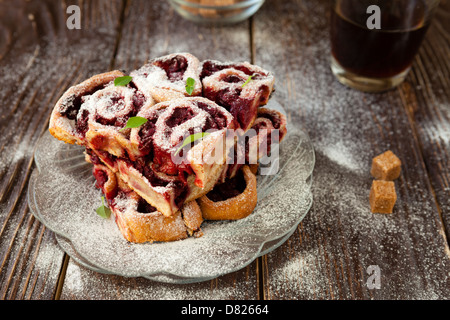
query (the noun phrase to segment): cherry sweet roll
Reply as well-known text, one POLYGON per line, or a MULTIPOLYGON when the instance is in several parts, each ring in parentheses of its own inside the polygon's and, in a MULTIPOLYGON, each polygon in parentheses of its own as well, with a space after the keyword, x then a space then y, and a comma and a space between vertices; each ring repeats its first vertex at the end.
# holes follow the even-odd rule
POLYGON ((103 192, 120 231, 126 240, 135 243, 141 243, 159 241, 164 242, 180 240, 192 236, 200 237, 203 234, 200 228, 203 221, 202 213, 197 203, 194 201, 184 204, 181 209, 177 214, 167 217, 159 212, 136 193, 113 172, 104 165, 94 164, 93 172, 96 179, 96 186, 103 192))
POLYGON ((257 197, 256 174, 258 165, 257 161, 270 153, 274 144, 279 144, 283 140, 287 132, 286 123, 286 117, 281 113, 275 110, 264 108, 258 108, 258 116, 251 129, 247 132, 249 139, 241 136, 234 149, 234 160, 229 163, 217 185, 208 193, 197 200, 203 214, 204 220, 232 220, 243 219, 252 213, 257 203, 257 197))
POLYGON ((50 132, 57 138, 69 143, 75 143, 100 152, 106 152, 116 157, 123 157, 127 155, 130 145, 128 137, 129 129, 123 130, 130 118, 135 116, 143 106, 148 107, 154 105, 154 100, 149 96, 136 89, 133 83, 123 86, 114 86, 114 79, 124 75, 119 71, 115 71, 95 76, 78 85, 71 87, 63 96, 54 109, 50 121, 50 132))
POLYGON ((85 102, 81 107, 80 112, 87 115, 87 131, 85 135, 85 146, 90 149, 107 152, 116 157, 128 157, 131 148, 129 138, 130 129, 126 127, 127 122, 131 117, 135 117, 142 108, 147 108, 154 105, 153 99, 134 88, 130 85, 126 86, 117 86, 111 85, 85 98, 85 102))
MULTIPOLYGON (((203 188, 216 177, 225 162, 228 153, 226 149, 225 140, 227 131, 234 128, 233 117, 228 112, 211 101, 200 97, 172 100, 149 109, 165 109, 160 114, 155 124, 153 136, 153 155, 154 163, 158 166, 158 170, 169 175, 179 175, 181 179, 187 174, 195 174, 197 187, 203 188), (199 143, 189 144, 180 149, 180 145, 189 137, 199 133, 208 133, 199 143), (221 157, 214 152, 223 151, 221 157)), ((148 109, 144 109, 139 115, 145 117, 148 109)))
POLYGON ((80 112, 81 107, 87 97, 111 84, 114 79, 125 75, 120 71, 111 71, 113 72, 104 73, 96 75, 75 86, 69 88, 58 101, 53 109, 50 120, 49 130, 52 135, 58 139, 70 144, 75 144, 84 145, 85 134, 88 129, 86 119, 89 115, 85 112, 84 114, 80 112))
POLYGON ((280 144, 287 132, 287 124, 286 117, 278 111, 266 108, 259 108, 257 118, 253 124, 252 129, 256 135, 250 138, 245 144, 245 151, 246 163, 251 164, 255 163, 263 157, 270 154, 272 145, 280 144))
POLYGON ((142 91, 151 94, 156 102, 166 101, 181 98, 188 96, 200 96, 202 92, 202 85, 200 79, 200 62, 196 57, 188 53, 175 53, 152 60, 138 70, 133 71, 130 75, 138 88, 142 91), (187 79, 191 78, 195 81, 192 93, 190 95, 186 89, 187 79))
POLYGON ((239 171, 244 164, 253 168, 257 167, 258 161, 265 156, 270 154, 273 145, 280 144, 286 135, 287 131, 287 121, 285 116, 281 113, 275 110, 262 107, 259 108, 257 117, 251 129, 244 134, 239 136, 232 152, 227 160, 227 166, 221 176, 219 182, 224 182, 226 178, 233 178, 239 171))
POLYGON ((274 76, 269 72, 259 67, 246 62, 238 63, 225 63, 217 61, 209 60, 202 63, 202 71, 200 77, 202 81, 203 89, 203 96, 215 102, 229 111, 235 119, 237 126, 246 132, 253 124, 257 116, 257 108, 267 103, 274 87, 274 76))
POLYGON ((249 166, 245 165, 235 174, 234 178, 228 178, 224 182, 217 185, 208 193, 197 200, 205 220, 237 220, 245 218, 252 213, 256 206, 257 202, 257 187, 256 176, 249 166))

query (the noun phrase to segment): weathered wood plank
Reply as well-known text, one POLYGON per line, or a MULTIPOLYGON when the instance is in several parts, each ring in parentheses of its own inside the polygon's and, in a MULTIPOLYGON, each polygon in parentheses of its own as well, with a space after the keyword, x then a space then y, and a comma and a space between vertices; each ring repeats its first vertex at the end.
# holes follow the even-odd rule
MULTIPOLYGON (((313 208, 287 243, 263 259, 264 299, 389 299, 448 298, 450 292, 449 279, 450 269, 449 252, 435 200, 431 189, 415 129, 412 125, 400 89, 381 94, 365 94, 344 87, 335 80, 329 68, 328 18, 328 1, 298 1, 286 2, 268 1, 254 19, 255 63, 274 71, 278 80, 276 97, 288 110, 290 121, 304 128, 309 134, 315 146, 317 159, 313 185, 314 203, 313 208), (402 175, 396 182, 398 200, 393 215, 379 215, 370 213, 368 195, 372 179, 369 172, 372 157, 390 148, 401 158, 403 165, 402 175), (379 266, 381 274, 381 289, 369 289, 367 283, 369 276, 368 267, 372 265, 379 266)), ((426 105, 433 101, 425 98, 418 103, 426 105)), ((442 125, 437 115, 433 120, 436 126, 442 125)), ((448 105, 446 94, 440 94, 441 99, 448 105)), ((411 75, 405 83, 411 83, 411 75)), ((411 91, 418 90, 411 85, 411 91)))
POLYGON ((70 300, 158 300, 226 300, 246 299, 251 300, 256 299, 255 292, 257 292, 256 264, 252 264, 238 272, 231 274, 206 282, 190 284, 170 284, 160 283, 141 278, 126 278, 118 276, 100 274, 87 269, 71 261, 68 266, 65 278, 61 299, 70 300))
POLYGON ((189 52, 201 59, 236 60, 250 60, 250 38, 248 21, 236 25, 225 27, 204 26, 195 24, 179 17, 166 1, 156 1, 152 2, 131 0, 127 2, 125 22, 123 27, 121 40, 115 62, 115 68, 122 69, 128 72, 140 67, 150 59, 164 55, 179 52, 189 52))
MULTIPOLYGON (((448 181, 449 65, 448 2, 444 1, 436 22, 426 38, 425 43, 406 82, 396 90, 380 95, 361 94, 337 84, 328 69, 327 14, 324 1, 268 1, 253 22, 255 63, 275 71, 278 80, 276 98, 288 108, 290 121, 303 126, 313 139, 317 153, 314 188, 315 203, 310 213, 285 245, 263 258, 264 289, 259 287, 260 264, 255 263, 240 271, 206 283, 187 285, 164 285, 141 279, 131 279, 94 273, 70 261, 62 291, 62 299, 350 299, 449 298, 449 253, 443 225, 449 225, 448 181), (396 183, 399 199, 394 214, 387 217, 368 213, 369 166, 371 157, 389 148, 395 151, 404 163, 402 176, 396 183), (366 284, 370 264, 381 268, 381 290, 369 290, 366 284)), ((49 1, 0 2, 0 49, 0 98, 2 102, 0 118, 0 298, 5 299, 50 299, 54 296, 64 255, 59 249, 51 233, 29 214, 25 194, 30 171, 33 167, 33 146, 47 125, 49 113, 56 100, 68 86, 112 67, 128 70, 141 65, 149 58, 177 51, 189 51, 202 58, 250 60, 249 23, 227 28, 200 27, 178 18, 165 2, 127 1, 125 8, 122 1, 49 1), (65 7, 73 3, 82 7, 82 31, 69 31, 65 26, 65 7), (123 28, 118 30, 122 9, 126 8, 123 28)))
MULTIPOLYGON (((249 23, 245 22, 234 26, 223 28, 208 26, 200 26, 179 18, 166 1, 127 1, 124 22, 121 32, 121 37, 113 67, 128 72, 145 64, 149 59, 176 52, 189 52, 195 55, 201 60, 210 58, 222 60, 250 60, 250 44, 249 23)), ((99 275, 80 267, 70 260, 62 292, 61 299, 217 299, 257 299, 259 292, 257 266, 256 262, 242 270, 208 282, 184 285, 169 285, 157 283, 144 279, 128 279, 117 276, 99 275)))
POLYGON ((1 297, 5 299, 52 299, 57 285, 64 254, 57 246, 52 233, 45 229, 30 213, 27 206, 26 191, 31 170, 34 169, 33 162, 34 147, 41 134, 47 129, 51 109, 63 92, 70 86, 93 74, 104 70, 111 63, 117 38, 117 31, 122 5, 121 1, 16 1, 0 3, 0 20, 5 41, 0 43, 0 68, 2 72, 0 79, 0 98, 1 104, 0 127, 0 287, 1 297), (66 7, 74 3, 81 7, 83 25, 81 30, 69 30, 66 26, 66 7), (89 18, 85 18, 89 12, 89 18))
POLYGON ((400 87, 405 106, 412 106, 406 108, 415 127, 425 163, 436 199, 445 227, 447 240, 450 236, 450 103, 450 1, 443 1, 430 29, 423 45, 415 62, 415 67, 410 74, 410 82, 400 87))

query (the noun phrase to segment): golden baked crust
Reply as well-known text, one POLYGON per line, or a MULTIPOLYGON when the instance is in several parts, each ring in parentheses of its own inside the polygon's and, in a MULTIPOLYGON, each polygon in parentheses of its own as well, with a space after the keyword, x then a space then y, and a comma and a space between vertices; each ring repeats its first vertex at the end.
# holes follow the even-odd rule
POLYGON ((130 242, 136 243, 155 242, 167 242, 185 239, 189 236, 197 233, 201 234, 200 226, 203 221, 201 212, 199 207, 195 201, 184 204, 180 211, 168 218, 157 211, 146 213, 137 212, 137 205, 139 197, 136 193, 132 192, 126 194, 122 194, 118 200, 127 203, 127 207, 112 207, 112 211, 116 219, 116 222, 124 238, 130 242))
POLYGON ((208 198, 208 195, 203 196, 197 200, 205 220, 237 220, 242 219, 250 215, 256 207, 257 201, 257 193, 256 176, 252 172, 249 166, 244 166, 241 168, 246 184, 245 190, 237 196, 221 201, 215 202, 208 198))

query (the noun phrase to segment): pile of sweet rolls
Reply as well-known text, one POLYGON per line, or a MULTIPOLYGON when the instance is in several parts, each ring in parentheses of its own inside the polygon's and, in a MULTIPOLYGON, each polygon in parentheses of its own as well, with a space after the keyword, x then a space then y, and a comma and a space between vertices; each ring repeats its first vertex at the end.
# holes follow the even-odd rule
POLYGON ((118 70, 96 75, 68 89, 55 105, 51 117, 49 130, 54 137, 67 143, 85 146, 86 160, 92 164, 96 185, 102 192, 124 238, 133 243, 182 240, 190 236, 202 236, 201 224, 206 220, 232 220, 243 219, 253 212, 257 203, 257 188, 258 160, 270 151, 272 145, 281 142, 286 134, 286 117, 279 112, 265 107, 274 91, 274 77, 270 72, 246 62, 221 62, 213 60, 200 61, 190 53, 176 53, 151 60, 145 65, 127 75, 118 70))

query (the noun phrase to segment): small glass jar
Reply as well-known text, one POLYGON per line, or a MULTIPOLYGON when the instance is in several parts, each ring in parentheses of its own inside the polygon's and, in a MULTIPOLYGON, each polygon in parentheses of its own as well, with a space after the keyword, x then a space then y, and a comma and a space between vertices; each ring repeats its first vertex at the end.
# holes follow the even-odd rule
POLYGON ((218 23, 222 24, 235 23, 243 21, 247 19, 257 12, 264 2, 266 0, 169 0, 170 3, 177 12, 179 14, 183 17, 194 22, 205 23, 218 23))

